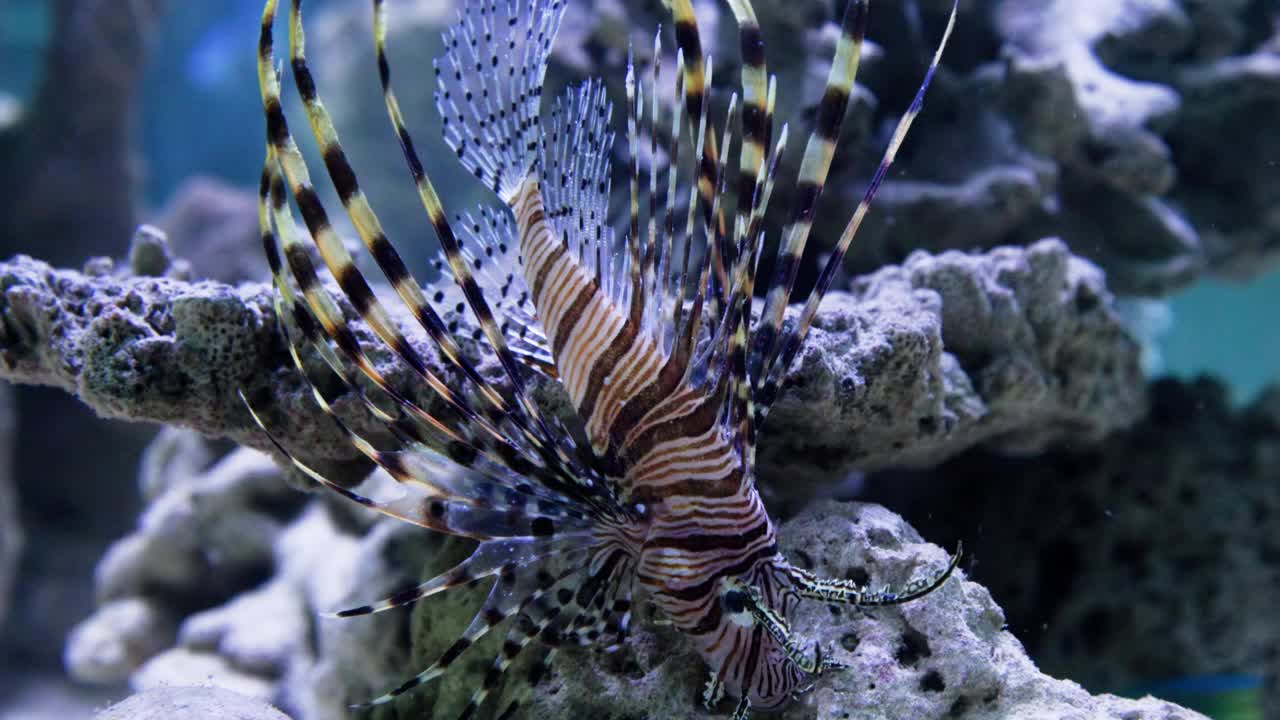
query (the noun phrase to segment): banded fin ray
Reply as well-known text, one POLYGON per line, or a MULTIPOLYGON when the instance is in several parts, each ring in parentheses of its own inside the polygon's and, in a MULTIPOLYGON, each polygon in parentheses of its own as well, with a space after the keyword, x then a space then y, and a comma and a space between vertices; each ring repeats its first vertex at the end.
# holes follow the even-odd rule
MULTIPOLYGON (((530 441, 544 462, 561 474, 563 488, 600 510, 612 514, 614 502, 595 463, 582 463, 584 448, 566 448, 566 437, 553 433, 521 378, 519 361, 509 347, 486 298, 462 254, 458 240, 406 126, 392 85, 390 64, 387 54, 387 14, 384 0, 373 0, 373 37, 387 114, 400 142, 402 153, 423 205, 434 228, 452 274, 492 351, 500 363, 520 411, 511 415, 524 437, 530 441)), ((525 55, 540 63, 532 67, 536 88, 525 94, 509 89, 504 94, 499 86, 499 96, 514 98, 513 110, 536 119, 546 59, 564 10, 563 0, 530 0, 527 7, 517 2, 508 5, 506 19, 497 19, 494 2, 485 5, 495 17, 491 32, 483 38, 491 67, 499 67, 499 50, 494 38, 505 38, 508 51, 519 43, 518 36, 506 32, 519 24, 520 11, 539 18, 545 33, 534 38, 531 30, 527 32, 525 55)), ((460 28, 468 48, 479 48, 479 37, 474 24, 467 25, 465 12, 451 31, 456 39, 460 28)), ((438 102, 447 100, 443 94, 452 86, 437 66, 438 102)), ((530 73, 530 66, 524 65, 519 79, 511 68, 505 78, 517 88, 530 73)), ((503 152, 521 152, 521 147, 499 145, 503 152)), ((463 83, 460 77, 452 76, 452 83, 463 83)), ((523 148, 526 155, 537 146, 523 148)), ((459 121, 465 121, 466 115, 458 115, 459 121)), ((501 191, 501 179, 494 180, 501 191)))
MULTIPOLYGON (((419 424, 449 441, 470 446, 465 431, 468 426, 464 416, 458 430, 400 393, 376 367, 363 350, 330 293, 321 284, 308 254, 298 238, 299 232, 287 203, 285 185, 277 158, 277 143, 270 143, 259 201, 259 219, 264 247, 277 291, 282 293, 291 307, 298 326, 308 333, 316 348, 337 374, 346 375, 342 363, 328 346, 328 340, 381 391, 419 424), (300 288, 302 301, 295 296, 285 275, 286 265, 300 288), (320 339, 315 329, 318 324, 327 340, 320 339)), ((512 457, 519 456, 519 449, 508 447, 512 457)), ((351 378, 352 387, 360 386, 351 378)))
MULTIPOLYGON (((385 704, 404 694, 443 676, 462 654, 496 627, 548 593, 560 583, 571 582, 582 572, 582 564, 590 557, 586 548, 544 558, 541 563, 527 565, 507 564, 501 566, 484 602, 467 627, 436 661, 392 690, 354 707, 359 708, 385 704)), ((451 570, 441 574, 445 579, 451 576, 451 570)))
POLYGON ((766 303, 758 331, 753 339, 751 373, 757 386, 764 383, 776 359, 783 315, 790 298, 818 204, 825 185, 856 78, 866 31, 868 0, 849 0, 841 22, 841 33, 819 105, 813 130, 807 142, 798 175, 798 185, 776 258, 772 280, 767 288, 766 303))
MULTIPOLYGON (((393 388, 388 388, 389 395, 395 403, 392 414, 382 410, 365 391, 350 369, 324 340, 308 305, 297 298, 289 282, 283 275, 275 229, 268 215, 266 195, 260 198, 260 223, 263 229, 264 248, 273 272, 277 294, 275 301, 276 312, 296 367, 311 384, 316 385, 298 356, 299 347, 284 321, 286 306, 292 309, 290 316, 301 333, 303 345, 320 355, 340 382, 333 392, 351 392, 358 396, 366 410, 385 425, 402 446, 416 452, 414 458, 405 462, 434 464, 435 470, 423 469, 410 474, 409 479, 426 481, 439 492, 447 492, 459 498, 476 500, 491 504, 500 490, 504 496, 566 504, 568 499, 511 471, 505 463, 486 454, 483 443, 469 444, 450 434, 442 438, 435 428, 413 415, 406 415, 405 407, 418 409, 393 388), (442 478, 452 478, 450 483, 442 483, 442 478)), ((263 179, 264 191, 278 215, 285 204, 278 168, 273 161, 273 152, 269 151, 263 179)), ((285 215, 286 221, 279 234, 284 235, 296 233, 285 215)), ((508 500, 505 508, 521 501, 508 500)), ((580 516, 580 511, 570 511, 580 516)))
MULTIPOLYGON (((530 643, 537 639, 541 644, 555 648, 563 642, 566 630, 572 623, 591 622, 604 603, 610 585, 616 583, 625 553, 619 550, 598 552, 584 571, 560 581, 547 592, 537 595, 522 606, 517 621, 510 626, 500 650, 490 663, 481 683, 473 692, 461 714, 460 718, 470 718, 501 683, 511 665, 530 643)), ((503 714, 510 714, 510 704, 503 714)))
POLYGON ((947 23, 924 76, 910 105, 900 118, 883 155, 857 207, 843 230, 835 248, 827 259, 792 331, 787 333, 777 354, 777 360, 770 365, 767 358, 758 378, 757 412, 761 421, 776 398, 784 374, 794 360, 817 313, 818 307, 842 265, 845 256, 873 200, 909 131, 911 125, 923 107, 924 99, 940 65, 941 59, 955 26, 959 0, 953 0, 947 23))
MULTIPOLYGON (((533 470, 536 478, 560 491, 578 483, 562 470, 570 458, 544 426, 540 432, 531 429, 523 414, 510 412, 501 396, 460 355, 451 337, 427 324, 428 333, 446 358, 466 375, 479 394, 498 409, 520 429, 516 441, 475 410, 470 402, 432 373, 389 318, 334 232, 322 203, 311 184, 306 165, 288 129, 280 101, 278 76, 274 68, 272 31, 277 1, 269 0, 264 7, 259 56, 259 77, 268 124, 268 138, 308 229, 341 288, 386 344, 425 380, 442 399, 461 415, 465 425, 483 432, 499 453, 501 461, 513 469, 533 470), (536 453, 532 461, 525 447, 536 453)), ((358 190, 354 174, 346 163, 335 133, 318 99, 302 51, 300 0, 293 0, 290 25, 290 50, 298 86, 328 167, 353 222, 380 264, 399 257, 381 251, 390 247, 358 190)), ((287 261, 310 307, 331 339, 369 377, 385 392, 395 397, 395 392, 363 353, 333 300, 319 283, 306 252, 283 231, 293 224, 286 207, 275 212, 287 261)), ((446 435, 450 430, 425 411, 397 397, 404 408, 446 435)), ((409 305, 419 319, 435 315, 424 305, 409 305)), ((396 288, 421 290, 411 278, 396 288)), ((522 398, 522 387, 513 387, 513 393, 522 398)), ((525 397, 522 409, 533 408, 525 397)), ((513 367, 508 377, 514 377, 519 380, 513 367)), ((540 418, 533 409, 534 423, 540 418)))
MULTIPOLYGON (((455 217, 459 230, 459 252, 464 262, 471 268, 478 287, 491 304, 495 320, 504 336, 511 352, 525 366, 546 377, 554 379, 557 375, 546 336, 536 317, 522 271, 515 228, 509 215, 490 207, 482 206, 455 217)), ((442 253, 432 265, 442 276, 427 287, 427 291, 451 333, 474 343, 481 355, 492 356, 494 351, 486 342, 483 331, 467 306, 464 292, 452 279, 446 255, 442 253)))
MULTIPOLYGON (((548 537, 560 530, 586 530, 591 525, 587 516, 566 498, 538 488, 501 466, 489 464, 490 475, 485 474, 473 453, 457 449, 448 457, 435 450, 419 436, 401 431, 398 421, 387 424, 400 443, 401 449, 384 452, 356 433, 338 416, 332 405, 334 394, 355 389, 371 413, 380 420, 388 417, 353 385, 350 374, 330 362, 330 369, 338 376, 339 384, 327 396, 301 359, 297 345, 283 320, 282 298, 289 292, 287 283, 282 283, 283 292, 277 295, 276 307, 291 357, 298 372, 306 381, 319 408, 331 419, 356 450, 385 470, 399 483, 418 486, 418 495, 391 503, 372 502, 364 504, 397 517, 428 513, 455 534, 471 536, 527 536, 548 537)), ((332 483, 321 480, 322 484, 332 489, 332 483)))

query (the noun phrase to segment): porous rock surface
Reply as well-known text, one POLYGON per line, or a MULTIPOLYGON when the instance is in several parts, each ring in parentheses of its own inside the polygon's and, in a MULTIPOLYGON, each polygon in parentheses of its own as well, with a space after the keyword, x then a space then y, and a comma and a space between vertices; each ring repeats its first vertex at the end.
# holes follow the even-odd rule
MULTIPOLYGON (((1027 248, 1000 249, 981 256, 916 254, 902 267, 889 268, 857 282, 850 293, 831 292, 763 435, 762 476, 767 484, 772 467, 802 468, 815 483, 863 467, 932 462, 981 442, 1003 450, 1036 451, 1056 441, 1090 442, 1128 423, 1142 411, 1139 347, 1120 326, 1100 272, 1052 240, 1027 248)), ((283 444, 342 481, 360 479, 368 468, 317 407, 290 360, 273 313, 269 288, 122 275, 99 268, 88 274, 56 269, 22 256, 0 265, 0 377, 16 382, 55 385, 74 393, 102 416, 179 425, 267 450, 270 440, 253 423, 236 392, 242 389, 283 444)), ((384 348, 347 308, 357 335, 392 382, 430 409, 438 403, 429 390, 384 348)), ((377 437, 379 430, 366 413, 346 413, 356 431, 377 437)), ((425 358, 437 362, 426 338, 410 335, 425 358)), ((350 392, 335 403, 340 412, 359 407, 350 392)), ((401 326, 410 331, 413 321, 401 316, 401 326)))
MULTIPOLYGON (((385 597, 462 559, 468 550, 467 542, 428 533, 392 520, 374 520, 367 511, 290 491, 263 454, 237 449, 205 470, 209 452, 188 434, 171 435, 151 451, 141 479, 151 503, 138 530, 104 558, 96 580, 103 610, 84 624, 97 627, 94 648, 109 648, 113 630, 117 647, 147 647, 148 658, 108 652, 89 668, 100 672, 103 658, 125 659, 113 675, 84 673, 85 666, 72 661, 71 670, 90 682, 126 679, 139 695, 130 704, 190 702, 203 709, 207 685, 233 690, 242 702, 271 702, 296 720, 343 720, 350 704, 368 700, 430 663, 465 626, 487 587, 458 588, 408 609, 342 621, 316 615, 385 597), (207 554, 225 559, 222 565, 179 577, 163 569, 174 562, 130 562, 120 559, 128 546, 154 547, 147 556, 155 560, 164 545, 184 546, 184 535, 208 538, 207 554), (201 529, 238 514, 255 518, 270 531, 244 534, 255 549, 267 546, 270 557, 264 568, 258 551, 236 551, 232 537, 201 529), (145 599, 169 624, 149 638, 133 622, 109 623, 117 606, 145 599)), ((1006 617, 984 588, 966 580, 963 570, 942 589, 923 600, 898 608, 865 611, 810 604, 796 617, 796 630, 852 669, 826 677, 784 711, 783 718, 948 718, 1115 718, 1119 720, 1196 720, 1201 716, 1152 698, 1133 700, 1091 695, 1074 683, 1042 675, 1004 625, 1006 617)), ((548 678, 533 697, 529 717, 587 717, 603 720, 705 716, 698 706, 705 670, 678 633, 654 624, 641 601, 630 640, 619 649, 562 649, 548 678)), ((878 584, 906 582, 947 562, 946 550, 926 543, 899 517, 880 506, 820 501, 780 527, 783 551, 796 563, 820 573, 878 584)), ((449 715, 461 707, 483 675, 496 648, 482 642, 468 652, 445 678, 370 715, 381 720, 449 715)), ((68 644, 68 659, 88 657, 79 631, 68 644)))
POLYGON ((1044 241, 1026 248, 1002 248, 980 255, 914 253, 904 263, 858 279, 849 293, 830 296, 787 379, 784 393, 762 430, 761 477, 766 486, 773 477, 824 483, 848 469, 933 464, 952 453, 946 448, 963 436, 962 445, 983 445, 1003 452, 1034 453, 1066 438, 1093 443, 1143 412, 1143 383, 1137 344, 1119 323, 1101 273, 1091 264, 1071 256, 1060 242, 1044 241))
MULTIPOLYGON (((1074 683, 1040 674, 1016 639, 1003 629, 1005 615, 982 586, 965 580, 963 570, 946 586, 924 599, 898 608, 859 610, 806 603, 796 617, 795 628, 811 644, 819 641, 834 660, 850 665, 849 670, 822 677, 813 689, 785 708, 779 717, 791 720, 833 720, 851 717, 879 720, 962 718, 1113 718, 1117 720, 1193 720, 1201 715, 1153 698, 1134 700, 1090 694, 1074 683)), ((639 620, 629 641, 618 649, 566 649, 558 653, 549 677, 533 695, 529 717, 586 717, 603 720, 707 717, 698 707, 706 678, 704 665, 676 632, 639 620)), ((793 561, 828 576, 857 578, 874 584, 901 583, 946 564, 946 550, 926 543, 899 517, 880 506, 820 501, 780 527, 782 549, 793 561)), ((461 663, 461 672, 434 696, 430 712, 445 716, 461 707, 483 675, 497 646, 487 642, 471 649, 478 657, 461 663)), ((434 598, 415 612, 436 621, 416 642, 445 648, 466 615, 451 603, 438 614, 434 598)), ((716 711, 726 714, 733 709, 727 700, 716 711)))
MULTIPOLYGON (((102 417, 164 423, 196 429, 210 436, 225 436, 251 447, 269 448, 269 439, 255 427, 236 391, 261 401, 274 428, 292 447, 309 447, 308 458, 349 464, 353 457, 334 427, 319 416, 290 360, 277 327, 269 288, 261 285, 230 286, 209 281, 191 283, 166 277, 149 277, 115 273, 108 258, 89 263, 85 272, 58 270, 22 255, 0 266, 0 312, 3 316, 3 332, 0 336, 0 377, 21 384, 53 385, 73 393, 102 417)), ((358 463, 354 473, 363 474, 367 467, 358 463)))
POLYGON ((1080 681, 1090 688, 1126 689, 1179 678, 1228 675, 1256 677, 1264 683, 1264 717, 1280 717, 1280 626, 1274 609, 1280 601, 1280 536, 1275 532, 1280 504, 1280 387, 1272 386, 1246 407, 1232 408, 1221 382, 1203 378, 1192 382, 1159 381, 1151 389, 1151 410, 1138 424, 1091 450, 1056 451, 1035 459, 1010 460, 979 452, 964 455, 912 481, 899 477, 871 478, 871 496, 903 510, 929 538, 963 537, 979 561, 975 574, 1001 601, 1012 627, 1045 671, 1080 681), (901 496, 912 488, 920 494, 912 500, 901 496))
POLYGON ((444 540, 398 522, 372 523, 371 514, 323 495, 311 497, 290 488, 268 455, 240 448, 214 461, 215 450, 191 431, 163 430, 144 457, 138 482, 149 504, 134 532, 118 541, 101 560, 94 575, 98 609, 69 635, 63 657, 69 672, 80 681, 97 684, 125 683, 145 697, 164 688, 212 685, 279 706, 296 719, 345 720, 352 697, 366 698, 389 683, 407 664, 408 613, 390 613, 354 622, 322 618, 317 615, 388 594, 414 582, 426 558, 444 540))
POLYGON ((98 610, 69 634, 64 659, 69 671, 80 680, 102 683, 123 683, 145 663, 191 631, 179 622, 187 615, 223 602, 270 576, 275 567, 274 548, 289 519, 305 499, 282 483, 278 472, 267 457, 249 449, 234 452, 210 466, 212 450, 190 431, 163 430, 145 454, 139 481, 148 506, 139 519, 136 531, 112 545, 96 566, 94 582, 98 610))
POLYGON ((219 687, 184 686, 171 686, 150 690, 133 696, 94 715, 95 720, 171 720, 181 718, 199 718, 203 720, 289 720, 287 716, 268 704, 219 687))

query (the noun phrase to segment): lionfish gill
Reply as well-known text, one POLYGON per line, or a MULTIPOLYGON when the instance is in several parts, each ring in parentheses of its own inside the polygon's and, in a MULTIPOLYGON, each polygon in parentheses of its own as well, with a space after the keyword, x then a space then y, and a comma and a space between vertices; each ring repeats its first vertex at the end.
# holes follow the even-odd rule
POLYGON ((697 649, 711 671, 703 702, 736 697, 735 720, 777 708, 823 673, 842 667, 792 633, 788 620, 800 600, 870 606, 910 602, 942 586, 959 561, 901 588, 873 589, 797 569, 779 552, 773 526, 755 486, 756 437, 875 193, 921 104, 955 20, 956 5, 922 83, 806 303, 793 321, 784 316, 848 103, 866 30, 867 0, 850 0, 794 193, 759 318, 751 310, 766 213, 788 129, 772 137, 776 82, 766 70, 762 32, 749 0, 728 0, 741 35, 741 97, 734 93, 719 133, 710 114, 711 58, 704 56, 691 0, 667 0, 676 41, 673 102, 659 102, 661 43, 656 40, 647 96, 633 60, 627 63, 625 120, 630 154, 629 223, 615 234, 609 220, 613 109, 600 79, 573 86, 544 111, 541 85, 567 0, 466 0, 435 64, 435 101, 456 159, 502 201, 449 219, 404 121, 393 89, 384 0, 372 0, 373 39, 386 109, 452 281, 423 289, 393 248, 347 160, 306 61, 300 0, 291 0, 288 64, 328 176, 365 249, 440 356, 435 367, 411 344, 334 229, 286 121, 273 40, 278 0, 265 0, 257 67, 268 134, 259 208, 263 242, 276 287, 276 312, 296 330, 285 339, 316 400, 356 448, 404 486, 400 498, 382 501, 337 484, 276 446, 315 481, 361 505, 428 529, 478 540, 474 553, 455 567, 387 600, 337 613, 342 618, 386 611, 477 580, 493 583, 480 612, 435 664, 368 704, 383 704, 443 675, 474 642, 512 617, 500 651, 461 715, 470 718, 499 685, 516 657, 533 647, 527 676, 515 680, 499 718, 516 714, 560 646, 625 642, 636 590, 697 649), (372 361, 317 272, 306 238, 366 325, 440 400, 430 411, 393 386, 372 361), (340 393, 352 393, 395 442, 382 450, 350 429, 330 405, 340 393), (562 385, 577 418, 562 420, 540 408, 530 390, 534 374, 562 385), (322 358, 333 378, 312 378, 300 358, 303 347, 322 358), (476 345, 502 372, 483 376, 467 346, 476 345), (642 132, 652 159, 666 153, 665 182, 656 160, 641 172, 642 132), (471 313, 467 332, 442 319, 448 308, 471 313), (739 158, 733 183, 727 160, 736 144, 739 158))

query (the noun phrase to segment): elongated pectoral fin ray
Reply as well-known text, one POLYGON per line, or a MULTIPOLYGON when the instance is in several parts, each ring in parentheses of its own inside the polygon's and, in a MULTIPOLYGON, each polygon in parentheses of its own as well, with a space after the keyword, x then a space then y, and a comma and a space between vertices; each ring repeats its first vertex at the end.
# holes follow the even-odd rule
POLYGON ((545 679, 549 672, 551 661, 557 649, 553 647, 545 647, 530 665, 523 682, 517 687, 508 703, 502 712, 497 715, 496 720, 510 720, 524 704, 532 693, 545 679))
POLYGON ((418 601, 449 589, 497 575, 516 566, 533 562, 558 554, 573 551, 584 552, 582 540, 578 539, 547 539, 511 538, 490 540, 480 544, 469 557, 452 568, 416 586, 399 592, 381 601, 323 615, 335 618, 347 618, 376 613, 410 605, 418 601))
MULTIPOLYGON (((239 396, 255 422, 282 455, 286 457, 294 467, 323 486, 352 501, 388 516, 413 524, 445 532, 450 532, 448 528, 439 523, 434 523, 424 520, 415 509, 396 503, 384 503, 373 500, 348 489, 326 477, 300 460, 284 447, 282 443, 270 432, 256 410, 241 391, 239 396)), ((477 539, 488 539, 483 536, 477 539)), ((451 533, 463 535, 466 533, 451 533)))
MULTIPOLYGON (((786 337, 775 362, 766 362, 761 372, 757 408, 762 420, 775 398, 781 379, 802 345, 822 299, 832 283, 855 236, 876 194, 896 156, 915 118, 923 107, 924 98, 940 64, 941 58, 955 25, 958 3, 954 0, 948 22, 923 79, 908 109, 901 117, 882 158, 862 198, 841 235, 835 248, 828 258, 794 328, 786 337)), ((780 317, 783 306, 772 311, 780 317)))
MULTIPOLYGON (((523 263, 519 251, 517 234, 511 217, 505 211, 486 206, 455 216, 460 232, 459 242, 464 260, 474 271, 474 276, 484 295, 491 299, 495 317, 513 355, 525 366, 549 379, 559 379, 545 331, 536 317, 529 291, 523 276, 523 263)), ((449 333, 461 341, 469 338, 485 356, 493 356, 492 347, 487 344, 483 331, 466 308, 466 298, 449 271, 447 257, 442 253, 433 265, 442 275, 425 289, 449 333)))
MULTIPOLYGON (((711 173, 720 163, 720 155, 729 151, 717 145, 714 125, 704 122, 704 116, 708 109, 706 101, 711 80, 710 59, 704 56, 695 14, 691 0, 663 0, 672 15, 678 45, 687 64, 685 91, 685 102, 691 130, 696 132, 696 139, 701 150, 695 161, 699 170, 696 188, 702 200, 705 226, 715 228, 707 237, 722 238, 726 235, 726 221, 721 208, 712 201, 718 194, 718 183, 711 173)), ((706 301, 713 314, 718 314, 723 307, 728 289, 728 272, 720 252, 711 252, 710 259, 712 267, 712 291, 706 301)))
MULTIPOLYGON (((281 249, 272 216, 285 214, 285 190, 273 147, 268 143, 258 202, 259 227, 264 250, 277 293, 274 302, 276 314, 282 328, 286 327, 285 306, 308 346, 314 349, 349 388, 358 393, 369 410, 382 422, 393 428, 402 428, 405 417, 399 410, 394 417, 379 408, 361 388, 353 373, 321 336, 320 322, 305 302, 298 298, 285 275, 281 249)), ((404 432, 420 441, 421 434, 415 428, 404 432)))
MULTIPOLYGON (((526 400, 522 404, 523 413, 514 413, 502 396, 461 354, 455 342, 423 296, 421 288, 407 272, 359 188, 356 176, 344 155, 331 122, 318 97, 306 62, 299 0, 294 0, 290 26, 290 53, 298 89, 333 182, 362 240, 407 306, 449 363, 462 372, 481 397, 523 431, 523 438, 555 467, 568 459, 544 425, 538 433, 529 428, 524 416, 536 418, 536 408, 526 400)), ((292 190, 304 212, 304 216, 325 262, 361 315, 389 347, 470 424, 484 432, 498 445, 510 445, 507 436, 473 408, 465 397, 453 391, 445 381, 432 372, 389 317, 330 226, 327 215, 311 187, 305 164, 291 140, 276 144, 292 190)), ((484 302, 475 284, 458 272, 455 262, 450 261, 470 303, 484 302)), ((486 307, 473 308, 487 334, 496 330, 486 307)), ((279 108, 278 83, 268 81, 264 86, 264 103, 275 97, 275 108, 279 108)), ((513 390, 519 395, 523 392, 522 382, 511 364, 513 390)), ((281 111, 276 125, 286 140, 289 134, 281 111)), ((503 355, 504 347, 495 347, 505 366, 512 357, 503 355)), ((448 253, 451 244, 442 240, 448 253)))
POLYGON ((712 671, 709 676, 701 698, 704 709, 708 711, 713 711, 715 706, 723 699, 725 692, 724 685, 717 671, 712 671))
POLYGON ((546 563, 523 566, 507 565, 495 581, 483 605, 460 636, 435 662, 397 687, 363 704, 354 706, 359 708, 385 704, 442 676, 465 651, 496 627, 517 614, 550 591, 553 586, 581 571, 580 565, 584 560, 584 553, 571 553, 558 558, 552 567, 542 567, 546 563))
MULTIPOLYGON (((502 414, 511 412, 505 399, 461 354, 455 341, 426 299, 422 288, 409 272, 405 264, 384 232, 381 224, 360 187, 357 176, 342 149, 335 127, 317 94, 305 56, 305 45, 299 0, 294 0, 290 26, 290 46, 291 62, 310 125, 325 161, 326 168, 345 209, 366 248, 411 314, 440 350, 445 360, 462 372, 483 398, 502 414)), ((358 295, 352 298, 367 321, 391 347, 404 357, 403 338, 389 321, 376 298, 366 299, 358 295)), ((350 255, 342 248, 335 247, 324 258, 337 277, 358 275, 350 255)), ((418 365, 411 354, 404 359, 417 371, 418 365)), ((351 283, 358 293, 360 284, 353 279, 351 283)))
POLYGON ((782 327, 783 313, 789 301, 818 203, 823 191, 856 77, 866 28, 868 0, 851 0, 846 6, 841 26, 841 35, 829 72, 823 96, 819 104, 814 129, 807 143, 798 176, 798 183, 789 219, 785 228, 775 264, 772 281, 767 289, 766 306, 754 339, 751 374, 758 386, 763 382, 776 358, 778 338, 782 327))
MULTIPOLYGON (((449 222, 436 190, 428 175, 405 123, 391 83, 391 70, 387 52, 387 22, 385 0, 373 0, 373 32, 380 79, 388 115, 399 140, 403 155, 423 205, 434 228, 454 278, 502 367, 519 410, 508 415, 529 443, 551 467, 564 470, 564 482, 579 485, 576 492, 592 502, 605 491, 603 484, 594 482, 587 472, 574 473, 575 463, 550 430, 536 404, 533 400, 520 373, 519 362, 511 351, 488 303, 466 264, 457 236, 449 222)), ((548 52, 563 11, 563 4, 558 0, 551 0, 550 13, 537 13, 540 31, 523 55, 548 52)), ((526 108, 541 95, 543 65, 536 74, 536 84, 526 88, 528 96, 516 97, 516 103, 526 108)), ((537 151, 535 146, 514 149, 519 152, 533 154, 537 151)), ((464 115, 462 122, 477 122, 475 115, 464 115)), ((462 28, 464 35, 475 30, 462 28)))
MULTIPOLYGON (((473 410, 468 401, 427 368, 423 360, 384 313, 363 277, 355 271, 351 258, 330 224, 327 213, 311 183, 306 165, 290 133, 281 103, 279 77, 273 66, 273 27, 277 0, 268 0, 264 10, 259 53, 259 76, 268 127, 268 141, 287 181, 288 188, 302 212, 303 218, 325 261, 345 293, 379 336, 451 407, 461 415, 465 424, 485 431, 497 446, 506 446, 504 455, 508 458, 519 456, 519 450, 511 446, 504 435, 473 410)), ((283 245, 283 254, 311 310, 331 339, 363 373, 414 416, 459 441, 464 440, 394 390, 365 354, 327 290, 322 287, 304 247, 298 242, 292 214, 273 189, 272 213, 283 245)), ((314 90, 304 63, 295 63, 300 93, 314 100, 314 90)), ((301 26, 295 5, 293 26, 301 26)))
MULTIPOLYGON (((579 602, 589 602, 595 596, 573 591, 566 582, 562 581, 524 606, 519 620, 511 626, 499 652, 493 659, 480 685, 474 690, 458 720, 466 720, 474 715, 491 693, 498 688, 511 665, 522 652, 535 640, 540 639, 547 643, 558 643, 559 632, 554 628, 557 622, 568 615, 579 602), (562 589, 568 600, 560 597, 562 589)), ((570 576, 567 580, 574 580, 579 576, 570 576)))
POLYGON ((427 446, 410 444, 411 451, 383 451, 355 432, 339 417, 303 365, 291 340, 290 351, 296 367, 307 381, 317 405, 334 423, 356 450, 387 472, 400 484, 411 483, 427 492, 424 497, 399 502, 403 507, 431 514, 442 529, 471 536, 548 536, 573 528, 585 530, 588 524, 580 513, 569 511, 558 501, 534 497, 531 490, 522 492, 513 488, 499 497, 494 482, 481 483, 467 474, 466 466, 457 461, 443 457, 427 446))

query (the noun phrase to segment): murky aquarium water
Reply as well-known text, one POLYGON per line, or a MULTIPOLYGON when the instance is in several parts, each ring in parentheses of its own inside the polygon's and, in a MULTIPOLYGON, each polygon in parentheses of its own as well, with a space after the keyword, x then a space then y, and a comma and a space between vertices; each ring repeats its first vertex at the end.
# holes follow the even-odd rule
POLYGON ((422 718, 999 720, 1280 720, 1280 4, 1275 0, 90 0, 0 0, 0 650, 0 719, 408 720, 422 718))

